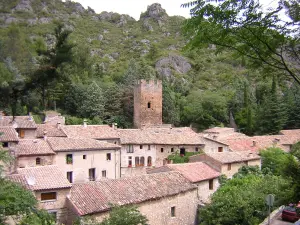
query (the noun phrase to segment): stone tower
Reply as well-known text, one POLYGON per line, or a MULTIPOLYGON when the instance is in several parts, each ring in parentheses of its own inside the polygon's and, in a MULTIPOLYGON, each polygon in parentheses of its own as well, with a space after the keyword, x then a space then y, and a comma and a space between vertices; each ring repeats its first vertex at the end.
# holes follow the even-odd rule
POLYGON ((134 124, 135 128, 139 128, 144 127, 155 125, 162 125, 162 82, 158 80, 152 80, 148 81, 144 80, 140 80, 136 85, 134 89, 134 124))

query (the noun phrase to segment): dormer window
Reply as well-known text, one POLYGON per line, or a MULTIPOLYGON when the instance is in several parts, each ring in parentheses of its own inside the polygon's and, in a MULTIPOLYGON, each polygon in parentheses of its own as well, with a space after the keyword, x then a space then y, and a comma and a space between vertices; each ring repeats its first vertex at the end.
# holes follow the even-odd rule
POLYGON ((148 102, 147 105, 147 106, 150 110, 151 106, 151 102, 148 102))

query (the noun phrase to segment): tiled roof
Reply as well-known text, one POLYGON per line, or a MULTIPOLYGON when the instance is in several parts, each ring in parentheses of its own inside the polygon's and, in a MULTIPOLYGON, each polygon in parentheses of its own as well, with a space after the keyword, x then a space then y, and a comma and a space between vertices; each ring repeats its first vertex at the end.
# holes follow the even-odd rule
POLYGON ((38 124, 37 127, 37 136, 38 138, 42 138, 46 131, 46 136, 49 137, 67 137, 67 136, 63 131, 63 130, 56 125, 44 124, 38 124))
POLYGON ((222 127, 212 127, 214 128, 207 129, 202 132, 207 133, 227 133, 231 132, 230 133, 234 132, 234 128, 222 127))
MULTIPOLYGON (((230 163, 239 162, 250 161, 260 159, 260 157, 257 153, 250 151, 243 151, 241 152, 217 152, 211 153, 213 152, 208 153, 204 153, 208 156, 223 164, 230 163)), ((201 155, 194 155, 196 156, 191 156, 191 161, 197 161, 197 158, 201 159, 201 155)))
POLYGON ((48 155, 55 154, 49 145, 45 140, 41 139, 20 139, 19 143, 15 146, 12 148, 14 149, 17 156, 21 156, 40 155, 48 155))
POLYGON ((18 140, 18 135, 14 128, 12 127, 0 127, 0 142, 17 142, 18 140))
POLYGON ((30 189, 35 191, 40 190, 47 190, 56 189, 69 188, 72 186, 67 179, 65 174, 60 170, 58 166, 54 165, 50 165, 48 166, 41 166, 37 167, 21 168, 17 169, 17 173, 25 176, 28 185, 29 185, 30 189))
POLYGON ((164 166, 152 169, 147 170, 147 173, 151 174, 153 173, 162 172, 173 171, 177 171, 190 181, 194 183, 215 178, 220 176, 220 173, 205 163, 201 162, 196 162, 194 163, 174 164, 168 164, 164 166))
POLYGON ((203 138, 191 129, 186 127, 181 128, 158 128, 136 129, 120 129, 118 130, 122 144, 157 144, 178 145, 200 145, 204 144, 203 138))
POLYGON ((296 135, 300 137, 300 129, 294 129, 292 130, 281 130, 280 133, 284 135, 296 135))
POLYGON ((0 120, 0 126, 11 126, 15 128, 30 129, 34 129, 36 128, 36 124, 32 117, 30 116, 15 116, 14 121, 12 116, 2 116, 2 118, 0 120))
POLYGON ((27 182, 25 175, 21 174, 13 174, 6 177, 6 178, 11 181, 19 184, 24 188, 30 190, 31 190, 31 188, 27 182))
POLYGON ((197 187, 192 184, 178 172, 169 172, 167 173, 160 173, 116 179, 77 184, 74 184, 70 192, 69 199, 79 215, 85 215, 109 210, 112 204, 124 205, 140 203, 145 201, 158 199, 163 197, 170 196, 195 189, 197 187))
POLYGON ((222 141, 229 145, 229 148, 233 151, 248 151, 246 150, 257 151, 270 147, 276 147, 283 148, 284 150, 284 145, 292 145, 300 141, 300 136, 294 135, 267 135, 263 136, 255 136, 251 137, 245 136, 247 137, 232 139, 224 140, 222 141))
POLYGON ((62 128, 64 132, 68 137, 73 138, 83 138, 100 139, 98 140, 105 139, 119 139, 118 134, 116 130, 111 127, 107 125, 87 125, 86 127, 82 125, 64 125, 66 126, 62 126, 62 128))
POLYGON ((86 150, 101 150, 116 149, 120 149, 120 146, 115 144, 102 141, 100 141, 93 139, 82 139, 70 138, 52 137, 48 137, 47 140, 49 144, 54 151, 70 151, 70 150, 74 151, 79 150, 77 151, 86 150))

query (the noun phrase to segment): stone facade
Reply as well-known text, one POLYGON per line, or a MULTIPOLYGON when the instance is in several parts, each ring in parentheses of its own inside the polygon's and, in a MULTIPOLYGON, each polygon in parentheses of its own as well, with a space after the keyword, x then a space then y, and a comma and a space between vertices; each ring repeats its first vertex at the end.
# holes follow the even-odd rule
POLYGON ((134 125, 137 129, 145 126, 158 125, 162 125, 162 81, 157 81, 149 80, 151 81, 142 80, 137 83, 134 89, 134 125))
POLYGON ((219 185, 218 177, 214 179, 201 181, 201 182, 194 183, 198 188, 198 199, 202 202, 206 203, 209 202, 210 198, 211 195, 218 189, 219 185))
POLYGON ((22 139, 35 139, 36 137, 36 129, 27 129, 17 128, 16 130, 18 133, 19 138, 22 139))
POLYGON ((134 176, 143 174, 147 174, 145 169, 153 166, 156 166, 156 146, 154 145, 144 145, 140 144, 142 145, 122 145, 121 152, 121 175, 122 177, 129 176, 134 176), (151 157, 151 164, 148 164, 148 158, 150 161, 149 157, 151 157), (142 157, 144 157, 144 164, 142 161, 142 157), (130 163, 130 156, 131 158, 131 166, 130 163), (138 165, 136 164, 139 163, 138 165))
MULTIPOLYGON (((182 224, 189 225, 194 225, 196 221, 198 200, 197 199, 197 189, 195 189, 190 191, 179 194, 172 196, 164 197, 156 200, 143 202, 144 203, 136 204, 140 212, 148 218, 148 224, 155 225, 184 225, 182 224), (171 215, 171 208, 174 207, 174 216, 171 215)), ((98 213, 93 215, 92 218, 93 218, 100 222, 109 215, 108 211, 103 213, 98 213)))
POLYGON ((59 189, 40 191, 35 191, 35 195, 38 202, 38 204, 39 208, 47 210, 50 213, 54 213, 56 214, 56 218, 59 223, 66 224, 67 222, 68 211, 66 203, 67 196, 70 192, 70 188, 65 188, 67 189, 59 189), (56 199, 54 200, 41 201, 41 195, 42 193, 46 193, 48 192, 56 192, 56 199))
POLYGON ((17 157, 16 162, 15 164, 16 168, 22 168, 31 167, 40 166, 53 165, 54 157, 56 156, 52 155, 40 155, 38 156, 23 156, 17 157), (40 165, 38 165, 36 164, 37 160, 37 158, 40 158, 40 165))
POLYGON ((238 172, 239 168, 240 168, 245 165, 252 166, 261 166, 261 161, 260 159, 256 159, 256 160, 247 161, 243 162, 238 162, 232 163, 222 164, 221 169, 221 173, 227 176, 227 178, 232 178, 233 175, 238 172))
POLYGON ((204 144, 205 144, 204 149, 203 147, 204 152, 217 152, 221 151, 224 152, 228 152, 229 150, 229 146, 224 143, 219 142, 219 141, 206 138, 203 138, 204 144))
POLYGON ((115 179, 120 177, 120 151, 114 150, 95 150, 93 151, 77 151, 61 152, 57 152, 54 164, 59 166, 62 171, 67 175, 67 172, 72 172, 73 183, 88 182, 90 178, 89 170, 94 168, 95 172, 94 177, 96 181, 106 178, 115 179), (67 162, 67 155, 72 155, 72 162, 67 162), (108 155, 106 154, 110 154, 110 160, 107 159, 108 155))

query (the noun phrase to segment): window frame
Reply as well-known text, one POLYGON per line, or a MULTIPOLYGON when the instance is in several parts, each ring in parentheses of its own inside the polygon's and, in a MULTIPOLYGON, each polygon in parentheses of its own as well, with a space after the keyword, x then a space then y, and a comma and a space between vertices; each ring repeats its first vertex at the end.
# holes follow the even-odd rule
POLYGON ((176 208, 177 207, 173 206, 171 208, 171 217, 176 217, 176 208))
POLYGON ((213 190, 214 188, 214 179, 210 179, 209 182, 209 190, 213 190))
POLYGON ((106 178, 107 176, 107 170, 102 170, 101 174, 102 176, 102 178, 106 178), (104 175, 104 176, 103 177, 103 175, 104 175))
POLYGON ((73 171, 67 171, 67 178, 70 183, 73 183, 73 171), (70 178, 69 180, 69 176, 70 174, 70 178))
POLYGON ((73 154, 66 154, 66 164, 71 165, 73 164, 73 154), (70 158, 70 156, 71 156, 71 157, 70 158))
POLYGON ((161 153, 164 153, 164 148, 161 148, 161 153))
POLYGON ((36 165, 42 165, 42 159, 39 157, 38 157, 34 160, 36 160, 36 165))
POLYGON ((106 159, 107 161, 111 161, 112 159, 112 154, 110 153, 106 153, 106 159))
POLYGON ((223 152, 223 147, 218 147, 218 152, 223 152))
POLYGON ((57 199, 57 192, 42 192, 40 196, 41 196, 41 203, 42 202, 47 202, 56 201, 57 199), (44 195, 47 194, 53 194, 51 193, 55 193, 55 198, 49 199, 45 199, 43 200, 42 198, 44 197, 42 197, 44 193, 44 195))
POLYGON ((96 168, 90 168, 89 171, 89 181, 95 181, 96 179, 96 168), (91 176, 92 173, 93 176, 91 176))
POLYGON ((230 171, 231 169, 232 164, 230 163, 228 163, 227 166, 227 170, 230 171))
POLYGON ((86 160, 87 159, 87 155, 83 155, 83 160, 86 160))
POLYGON ((127 145, 126 149, 127 151, 127 153, 134 153, 134 150, 133 145, 127 145))

